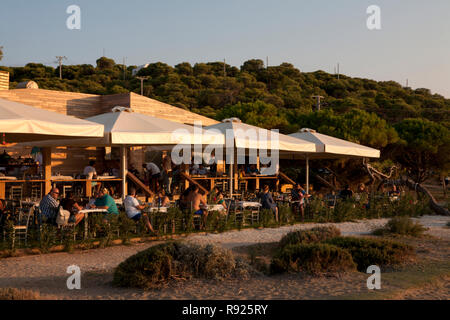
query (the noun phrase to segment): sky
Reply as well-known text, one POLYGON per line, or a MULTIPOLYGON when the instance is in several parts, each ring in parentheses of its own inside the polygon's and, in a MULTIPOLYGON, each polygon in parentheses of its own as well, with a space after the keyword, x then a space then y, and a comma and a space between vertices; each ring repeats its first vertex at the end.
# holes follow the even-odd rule
POLYGON ((228 64, 239 67, 247 60, 256 58, 264 60, 268 57, 270 65, 278 65, 283 62, 288 62, 305 72, 320 70, 332 73, 338 62, 341 73, 349 76, 373 79, 381 81, 394 80, 406 86, 406 78, 412 88, 427 88, 450 99, 450 0, 421 1, 417 0, 284 0, 275 1, 257 0, 166 0, 162 1, 142 0, 115 1, 111 0, 0 0, 0 46, 4 47, 4 57, 0 64, 8 66, 23 66, 30 61, 55 66, 56 56, 66 56, 65 64, 92 64, 104 54, 122 64, 124 56, 126 65, 139 65, 160 61, 173 66, 184 61, 192 63, 218 61, 225 59, 228 64), (70 15, 66 11, 69 5, 79 5, 81 12, 81 30, 67 29, 66 22, 70 15), (377 5, 380 9, 381 30, 368 30, 366 23, 370 15, 366 11, 370 5, 377 5))

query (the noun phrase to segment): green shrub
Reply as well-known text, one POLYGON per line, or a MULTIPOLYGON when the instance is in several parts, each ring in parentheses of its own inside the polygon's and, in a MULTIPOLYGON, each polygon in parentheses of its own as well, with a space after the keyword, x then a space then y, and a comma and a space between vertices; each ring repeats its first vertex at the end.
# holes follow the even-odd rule
POLYGON ((326 243, 337 246, 343 249, 348 249, 354 261, 357 265, 359 271, 365 272, 370 265, 385 266, 398 264, 406 261, 404 260, 411 257, 414 255, 414 251, 413 247, 402 243, 385 240, 364 238, 348 237, 338 237, 327 240, 326 243))
POLYGON ((323 227, 315 227, 309 230, 301 230, 290 232, 284 236, 282 238, 279 243, 279 246, 282 247, 293 244, 306 243, 312 243, 324 241, 341 235, 340 230, 334 226, 325 226, 323 227))
POLYGON ((384 235, 388 234, 403 235, 407 235, 411 236, 418 237, 422 236, 427 229, 418 222, 414 222, 411 218, 404 216, 400 217, 395 217, 389 220, 385 226, 381 228, 374 230, 373 233, 375 235, 384 235))
POLYGON ((333 245, 318 243, 305 244, 305 243, 291 244, 283 248, 273 257, 270 268, 272 273, 293 272, 304 272, 315 275, 328 273, 333 274, 347 272, 356 270, 356 264, 353 262, 352 257, 348 251, 333 245))
POLYGON ((249 273, 249 266, 239 259, 235 259, 231 251, 211 245, 201 246, 176 242, 169 242, 152 247, 128 258, 117 267, 114 274, 113 284, 119 286, 145 288, 158 288, 171 280, 192 278, 193 277, 213 279, 222 279, 234 276, 243 277, 249 273))

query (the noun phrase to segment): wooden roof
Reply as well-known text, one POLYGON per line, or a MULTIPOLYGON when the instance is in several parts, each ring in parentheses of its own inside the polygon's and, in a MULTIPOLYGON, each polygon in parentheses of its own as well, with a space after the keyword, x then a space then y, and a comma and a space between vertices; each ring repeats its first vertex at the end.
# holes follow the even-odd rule
POLYGON ((110 95, 98 95, 70 92, 41 89, 14 89, 10 90, 0 90, 0 98, 2 98, 53 111, 82 118, 86 118, 103 113, 108 112, 115 106, 122 106, 129 107, 140 113, 169 120, 187 124, 192 124, 196 121, 201 121, 203 126, 206 126, 218 123, 218 121, 200 115, 150 98, 133 93, 129 93, 110 95))

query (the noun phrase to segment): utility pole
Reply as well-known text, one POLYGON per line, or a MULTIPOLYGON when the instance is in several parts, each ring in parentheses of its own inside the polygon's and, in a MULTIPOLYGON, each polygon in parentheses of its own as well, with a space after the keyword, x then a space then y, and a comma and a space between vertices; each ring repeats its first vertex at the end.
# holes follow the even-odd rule
POLYGON ((338 81, 340 78, 340 71, 339 66, 340 68, 339 63, 337 63, 337 77, 338 81))
POLYGON ((143 97, 143 84, 144 80, 146 80, 150 77, 146 76, 139 76, 141 77, 137 76, 139 77, 135 77, 141 81, 141 94, 143 97))
POLYGON ((59 66, 60 72, 60 79, 62 79, 62 61, 63 59, 67 59, 67 57, 63 56, 56 56, 56 59, 58 59, 59 66))
POLYGON ((318 95, 315 96, 312 96, 312 98, 316 98, 317 99, 316 106, 316 111, 320 111, 321 105, 321 99, 325 97, 318 95))
POLYGON ((223 71, 223 76, 226 77, 226 61, 224 58, 223 71))
POLYGON ((126 57, 123 57, 123 80, 125 80, 126 76, 126 70, 125 61, 126 57))

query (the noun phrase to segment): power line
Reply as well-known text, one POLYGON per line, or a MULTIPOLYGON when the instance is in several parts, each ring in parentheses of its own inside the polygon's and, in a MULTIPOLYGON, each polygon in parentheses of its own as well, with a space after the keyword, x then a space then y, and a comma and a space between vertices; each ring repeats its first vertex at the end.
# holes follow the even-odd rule
POLYGON ((56 59, 58 59, 60 75, 60 79, 62 79, 62 60, 65 59, 67 60, 67 57, 65 56, 56 56, 56 59))
POLYGON ((314 95, 316 96, 312 96, 312 98, 316 98, 317 99, 316 106, 316 111, 320 111, 321 105, 321 99, 325 98, 324 97, 319 95, 314 95))
POLYGON ((146 80, 150 77, 146 76, 137 76, 136 78, 140 80, 141 82, 141 94, 143 97, 143 84, 144 80, 146 80))

